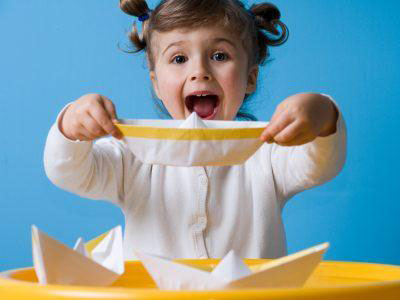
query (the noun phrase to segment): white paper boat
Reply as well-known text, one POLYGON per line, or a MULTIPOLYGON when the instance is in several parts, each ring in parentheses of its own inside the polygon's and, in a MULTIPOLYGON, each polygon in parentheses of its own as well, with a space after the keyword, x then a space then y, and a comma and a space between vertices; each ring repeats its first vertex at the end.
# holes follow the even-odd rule
POLYGON ((119 120, 119 124, 116 124, 124 136, 124 140, 135 156, 144 163, 177 166, 217 166, 242 164, 252 155, 256 152, 263 143, 260 139, 261 134, 268 123, 266 122, 244 121, 217 121, 203 120, 194 112, 185 120, 119 120))
POLYGON ((90 252, 88 252, 81 237, 76 243, 74 250, 68 247, 40 231, 34 224, 32 227, 32 241, 33 259, 34 267, 40 284, 57 284, 74 285, 97 286, 106 286, 112 284, 124 271, 124 266, 122 242, 122 233, 121 226, 118 226, 108 232, 102 241, 90 252))
POLYGON ((152 255, 136 250, 135 254, 141 261, 159 288, 165 290, 203 290, 226 289, 269 288, 291 288, 303 286, 321 260, 323 255, 329 246, 329 243, 324 243, 282 258, 276 259, 270 262, 262 264, 251 270, 244 263, 232 250, 222 259, 212 272, 205 271, 169 260, 161 257, 152 255))

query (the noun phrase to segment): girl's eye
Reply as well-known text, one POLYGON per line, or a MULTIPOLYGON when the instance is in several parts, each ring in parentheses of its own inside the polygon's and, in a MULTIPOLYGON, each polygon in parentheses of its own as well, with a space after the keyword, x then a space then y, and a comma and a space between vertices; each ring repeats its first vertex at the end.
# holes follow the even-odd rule
POLYGON ((216 52, 213 56, 213 60, 214 59, 217 61, 223 61, 227 59, 228 57, 225 53, 219 52, 217 54, 216 52))
POLYGON ((186 63, 186 58, 182 55, 178 55, 173 58, 173 63, 180 64, 184 63, 185 61, 186 63))

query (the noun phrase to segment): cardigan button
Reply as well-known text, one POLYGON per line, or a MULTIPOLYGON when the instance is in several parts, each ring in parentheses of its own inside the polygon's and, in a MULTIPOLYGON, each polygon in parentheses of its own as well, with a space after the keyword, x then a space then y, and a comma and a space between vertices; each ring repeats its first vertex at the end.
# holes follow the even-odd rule
POLYGON ((207 222, 207 218, 203 216, 204 217, 199 217, 198 220, 198 224, 202 226, 203 227, 205 226, 207 222))
POLYGON ((204 175, 200 177, 200 183, 204 186, 208 184, 208 181, 206 176, 204 175))

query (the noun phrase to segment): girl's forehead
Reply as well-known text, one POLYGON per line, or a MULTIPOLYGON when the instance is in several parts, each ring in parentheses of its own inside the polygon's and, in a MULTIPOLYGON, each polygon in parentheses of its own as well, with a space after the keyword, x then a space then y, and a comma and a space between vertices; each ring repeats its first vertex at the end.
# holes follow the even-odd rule
POLYGON ((187 45, 205 45, 218 43, 223 42, 230 44, 235 47, 239 47, 241 43, 241 39, 240 39, 227 29, 215 27, 201 27, 199 28, 177 29, 169 31, 164 32, 154 31, 152 35, 152 45, 156 47, 158 51, 164 51, 165 47, 167 47, 172 44, 187 45))

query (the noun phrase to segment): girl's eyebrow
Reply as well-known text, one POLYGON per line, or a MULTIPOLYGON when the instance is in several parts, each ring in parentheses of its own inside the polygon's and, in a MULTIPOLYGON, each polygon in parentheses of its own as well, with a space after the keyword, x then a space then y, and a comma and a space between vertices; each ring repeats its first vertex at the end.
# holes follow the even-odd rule
MULTIPOLYGON (((236 49, 237 47, 234 42, 226 38, 216 38, 211 40, 214 43, 225 42, 229 44, 234 48, 236 49)), ((177 41, 170 44, 163 50, 162 55, 171 47, 173 46, 177 46, 185 43, 185 41, 183 40, 179 41, 177 41)))
POLYGON ((181 40, 183 41, 180 41, 174 42, 170 44, 163 50, 162 55, 167 51, 170 47, 179 45, 185 43, 185 41, 181 40))
POLYGON ((234 42, 226 38, 216 38, 212 40, 213 42, 217 43, 221 42, 225 42, 229 44, 234 48, 236 49, 237 47, 234 42))

